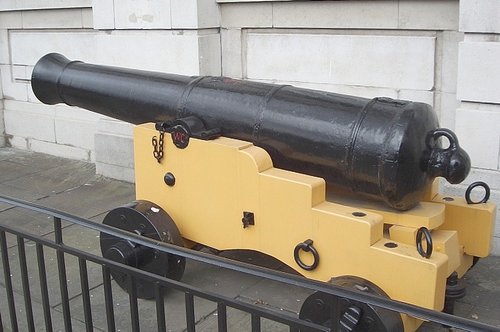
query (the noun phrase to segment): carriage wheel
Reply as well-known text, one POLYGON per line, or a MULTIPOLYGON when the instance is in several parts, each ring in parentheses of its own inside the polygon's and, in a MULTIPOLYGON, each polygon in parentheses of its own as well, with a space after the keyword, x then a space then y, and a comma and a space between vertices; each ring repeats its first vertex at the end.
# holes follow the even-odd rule
MULTIPOLYGON (((183 246, 183 241, 178 229, 171 217, 161 208, 155 204, 147 201, 136 201, 110 211, 106 216, 103 223, 110 226, 163 242, 183 246)), ((100 237, 101 252, 105 258, 171 279, 180 280, 184 272, 185 264, 185 258, 156 250, 101 232, 100 237)), ((137 297, 149 299, 154 297, 154 285, 150 282, 140 279, 136 279, 137 297)), ((111 269, 111 275, 121 288, 129 293, 129 286, 127 274, 116 270, 111 269)))

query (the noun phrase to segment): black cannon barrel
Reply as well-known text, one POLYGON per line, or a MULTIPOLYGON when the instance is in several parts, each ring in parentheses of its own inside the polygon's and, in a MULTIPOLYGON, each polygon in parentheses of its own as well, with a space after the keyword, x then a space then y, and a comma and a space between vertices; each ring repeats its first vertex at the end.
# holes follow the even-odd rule
POLYGON ((78 61, 71 61, 59 54, 52 53, 41 58, 34 68, 31 82, 34 93, 41 102, 48 104, 65 103, 135 124, 176 120, 189 116, 197 116, 209 128, 220 128, 224 136, 250 141, 268 151, 275 166, 324 178, 329 187, 343 188, 362 195, 384 201, 393 208, 405 210, 417 205, 431 180, 438 176, 445 177, 450 183, 460 183, 470 170, 470 158, 459 146, 455 135, 450 130, 438 128, 438 121, 430 106, 420 103, 382 98, 369 99, 280 85, 238 80, 222 77, 192 77, 88 64, 78 61), (438 141, 444 135, 449 141, 449 147, 443 149, 438 141))

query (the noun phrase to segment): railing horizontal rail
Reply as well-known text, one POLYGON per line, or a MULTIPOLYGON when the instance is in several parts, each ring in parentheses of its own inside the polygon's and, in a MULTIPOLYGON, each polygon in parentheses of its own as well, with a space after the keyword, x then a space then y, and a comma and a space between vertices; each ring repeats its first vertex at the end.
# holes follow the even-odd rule
MULTIPOLYGON (((199 262, 279 282, 354 300, 426 320, 452 327, 472 331, 500 331, 500 328, 464 318, 380 297, 301 277, 208 254, 157 241, 102 224, 98 223, 50 208, 10 197, 0 196, 0 202, 42 213, 100 232, 106 233, 165 253, 177 255, 199 262)), ((218 303, 222 301, 229 307, 252 313, 257 317, 267 318, 288 325, 292 323, 299 327, 309 328, 320 331, 329 331, 329 329, 277 312, 271 312, 249 304, 199 289, 177 281, 166 278, 103 258, 66 245, 62 241, 58 243, 37 235, 27 234, 23 231, 4 225, 0 225, 0 230, 16 235, 74 256, 130 274, 137 278, 154 282, 158 282, 162 285, 172 288, 218 303)), ((257 324, 252 318, 252 324, 257 324)))

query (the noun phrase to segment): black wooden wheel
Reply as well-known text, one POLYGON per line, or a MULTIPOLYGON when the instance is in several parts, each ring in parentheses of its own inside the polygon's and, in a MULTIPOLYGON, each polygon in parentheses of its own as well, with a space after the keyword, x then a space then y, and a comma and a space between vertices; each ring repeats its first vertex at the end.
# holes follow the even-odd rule
MULTIPOLYGON (((393 332, 403 331, 403 324, 400 314, 386 309, 379 308, 360 302, 320 292, 315 292, 304 301, 299 314, 299 318, 314 323, 330 328, 334 331, 393 332)), ((340 277, 332 278, 331 283, 337 286, 348 288, 371 294, 388 297, 383 290, 371 282, 359 277, 353 276, 342 276, 340 277)))
MULTIPOLYGON (((103 222, 104 224, 150 238, 155 240, 177 245, 183 246, 182 238, 177 227, 172 219, 165 211, 155 204, 147 201, 135 201, 124 206, 116 208, 108 213, 103 222)), ((101 252, 105 258, 171 279, 180 280, 184 272, 186 258, 161 252, 102 232, 100 238, 101 252)), ((140 279, 136 279, 137 297, 149 299, 154 297, 154 285, 150 282, 140 279)), ((129 293, 128 277, 126 273, 111 269, 111 275, 121 288, 129 293)))

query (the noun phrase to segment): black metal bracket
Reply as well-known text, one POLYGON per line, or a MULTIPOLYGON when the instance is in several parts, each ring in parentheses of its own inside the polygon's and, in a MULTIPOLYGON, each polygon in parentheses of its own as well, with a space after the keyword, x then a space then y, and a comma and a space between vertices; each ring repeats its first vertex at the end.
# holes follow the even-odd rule
POLYGON ((243 213, 242 224, 243 222, 243 228, 247 228, 247 227, 255 225, 254 213, 253 212, 249 212, 245 211, 243 213))
POLYGON ((167 132, 171 134, 172 140, 175 146, 180 149, 184 149, 189 145, 189 141, 191 137, 204 140, 211 140, 221 136, 221 132, 220 128, 207 129, 202 120, 194 116, 184 117, 173 121, 162 122, 156 123, 155 128, 161 132, 167 132))

